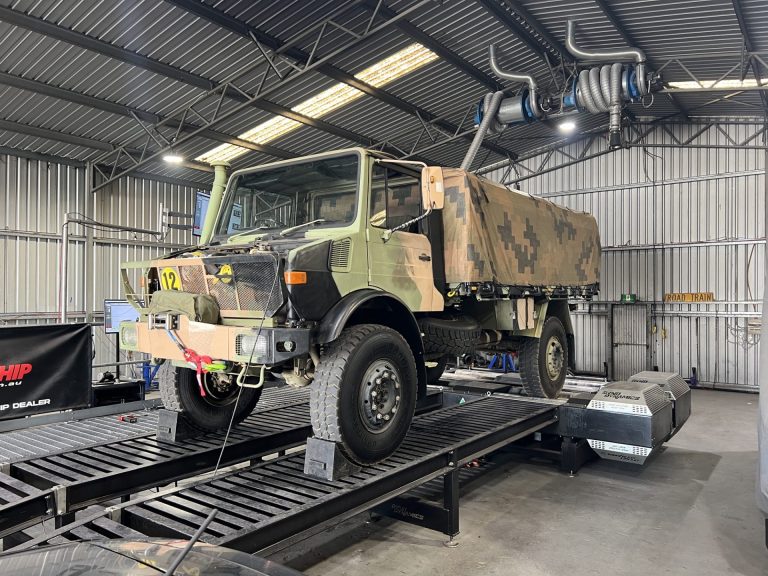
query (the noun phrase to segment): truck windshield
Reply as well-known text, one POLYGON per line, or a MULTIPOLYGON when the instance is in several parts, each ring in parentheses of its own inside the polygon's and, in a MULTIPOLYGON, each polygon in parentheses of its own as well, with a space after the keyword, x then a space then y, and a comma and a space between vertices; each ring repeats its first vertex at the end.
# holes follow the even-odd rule
POLYGON ((264 230, 281 230, 305 224, 295 233, 317 226, 335 226, 351 223, 356 216, 359 159, 356 154, 322 159, 259 170, 237 176, 228 188, 217 222, 215 236, 222 237, 264 230))

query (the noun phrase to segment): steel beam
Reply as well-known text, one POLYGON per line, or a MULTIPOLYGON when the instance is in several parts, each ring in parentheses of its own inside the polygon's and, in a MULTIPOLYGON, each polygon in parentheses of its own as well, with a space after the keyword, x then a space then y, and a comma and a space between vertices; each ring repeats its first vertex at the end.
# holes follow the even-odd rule
POLYGON ((521 24, 524 29, 530 28, 529 34, 538 41, 537 36, 551 48, 548 53, 562 61, 571 61, 573 58, 561 42, 550 34, 528 11, 519 1, 513 0, 499 0, 505 4, 523 20, 521 24))
MULTIPOLYGON (((81 33, 57 25, 42 19, 5 7, 0 7, 0 19, 12 24, 109 57, 153 72, 206 91, 212 89, 216 84, 211 80, 81 33)), ((261 109, 293 119, 304 124, 365 145, 374 140, 332 125, 326 122, 309 121, 308 117, 292 113, 289 109, 274 103, 255 101, 252 105, 261 109)), ((247 144, 242 140, 235 145, 281 158, 290 158, 296 156, 286 151, 278 152, 279 148, 263 145, 247 144)), ((232 99, 241 102, 246 100, 245 96, 233 91, 226 95, 232 99)), ((218 137, 210 139, 235 143, 230 136, 225 140, 218 137)), ((214 136, 215 132, 199 133, 206 138, 214 136)), ((88 100, 94 102, 83 94, 82 103, 88 100)), ((152 122, 145 114, 142 119, 152 122)), ((172 123, 165 123, 170 128, 174 127, 172 123)), ((202 7, 203 3, 195 2, 202 7)))
POLYGON ((514 33, 517 37, 528 49, 539 57, 542 61, 547 62, 547 53, 559 59, 559 56, 556 49, 550 51, 539 41, 533 37, 530 33, 510 12, 510 7, 506 5, 502 0, 476 0, 482 6, 501 23, 514 33))
MULTIPOLYGON (((110 101, 29 79, 2 72, 0 72, 0 84, 6 85, 92 108, 125 117, 135 117, 145 122, 158 123, 165 119, 161 116, 144 110, 126 106, 110 101)), ((206 130, 201 134, 205 137, 218 142, 231 144, 279 158, 292 158, 297 155, 275 146, 258 144, 245 140, 214 130, 206 130)), ((173 129, 178 129, 179 122, 167 121, 167 127, 173 129)), ((191 123, 189 127, 195 127, 191 123)))
MULTIPOLYGON (((498 81, 463 58, 455 52, 415 25, 407 20, 401 20, 395 25, 402 32, 441 57, 445 61, 493 91, 503 90, 503 86, 498 81)), ((383 15, 389 18, 395 16, 396 12, 384 4, 375 0, 365 0, 364 5, 370 10, 376 10, 383 15)))
MULTIPOLYGON (((741 0, 732 0, 732 4, 736 15, 744 43, 747 52, 753 52, 754 48, 743 11, 741 0)), ((762 82, 760 70, 760 66, 756 58, 750 56, 749 60, 755 78, 759 85, 762 82)), ((768 116, 768 95, 762 90, 760 94, 763 106, 766 116, 768 116)))
POLYGON ((0 6, 0 20, 31 31, 40 34, 134 65, 207 91, 213 87, 213 82, 196 75, 140 54, 81 33, 57 25, 53 23, 4 6, 0 6))
MULTIPOLYGON (((195 0, 165 0, 195 15, 208 20, 229 31, 250 39, 254 38, 271 49, 301 64, 307 64, 311 55, 300 49, 288 46, 280 39, 235 18, 216 8, 195 0)), ((429 111, 406 101, 385 90, 370 85, 361 81, 351 74, 327 62, 326 62, 317 67, 317 71, 330 78, 353 87, 368 95, 393 107, 431 123, 448 132, 453 133, 457 132, 457 127, 448 121, 442 120, 429 111)), ((378 14, 393 21, 396 27, 400 28, 410 35, 418 35, 418 40, 454 65, 461 67, 467 73, 473 68, 472 76, 482 75, 484 84, 498 88, 498 84, 491 78, 427 35, 396 12, 384 6, 380 6, 378 14)), ((484 143, 485 148, 503 156, 512 154, 505 149, 492 143, 484 143)), ((286 116, 289 110, 283 109, 279 114, 286 116)), ((269 103, 274 111, 277 104, 269 103)))
POLYGON ((12 121, 0 119, 0 130, 4 130, 35 137, 42 138, 95 150, 112 151, 116 148, 109 143, 94 139, 56 131, 45 128, 19 123, 12 121))

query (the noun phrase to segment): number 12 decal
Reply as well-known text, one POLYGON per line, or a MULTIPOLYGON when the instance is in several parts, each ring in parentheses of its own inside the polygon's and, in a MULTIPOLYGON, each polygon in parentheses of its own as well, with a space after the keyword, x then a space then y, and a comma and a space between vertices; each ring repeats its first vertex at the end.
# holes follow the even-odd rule
POLYGON ((163 289, 168 290, 181 290, 181 284, 178 272, 173 268, 167 267, 162 269, 160 277, 160 282, 163 289))

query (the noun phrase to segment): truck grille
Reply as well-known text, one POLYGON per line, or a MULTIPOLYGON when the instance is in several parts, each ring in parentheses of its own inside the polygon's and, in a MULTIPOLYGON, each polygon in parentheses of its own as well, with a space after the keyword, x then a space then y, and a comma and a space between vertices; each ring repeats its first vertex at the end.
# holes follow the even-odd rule
POLYGON ((179 260, 167 262, 171 266, 161 266, 161 269, 172 268, 177 272, 181 281, 181 290, 192 293, 208 294, 216 300, 221 310, 265 311, 267 316, 272 316, 282 306, 284 299, 281 283, 276 278, 278 271, 278 262, 270 256, 248 255, 238 255, 229 257, 215 257, 199 259, 190 259, 188 264, 179 260))

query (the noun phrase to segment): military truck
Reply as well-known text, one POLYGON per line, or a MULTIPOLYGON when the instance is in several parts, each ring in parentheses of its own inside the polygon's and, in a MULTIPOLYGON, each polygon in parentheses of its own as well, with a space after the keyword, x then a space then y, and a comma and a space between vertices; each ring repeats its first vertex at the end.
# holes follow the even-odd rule
POLYGON ((569 298, 591 298, 598 289, 600 246, 595 219, 459 170, 397 160, 375 151, 353 148, 234 171, 221 195, 211 236, 199 244, 155 261, 122 265, 125 293, 141 313, 140 322, 120 324, 120 345, 173 363, 175 377, 160 385, 165 408, 181 411, 197 426, 214 430, 242 420, 254 409, 266 379, 282 378, 292 386, 310 386, 311 419, 315 437, 336 442, 349 459, 365 465, 391 455, 406 435, 418 400, 425 396, 427 384, 438 382, 449 359, 476 350, 519 351, 522 382, 531 396, 555 397, 561 390, 568 367, 573 365, 573 329, 569 313, 569 298))

